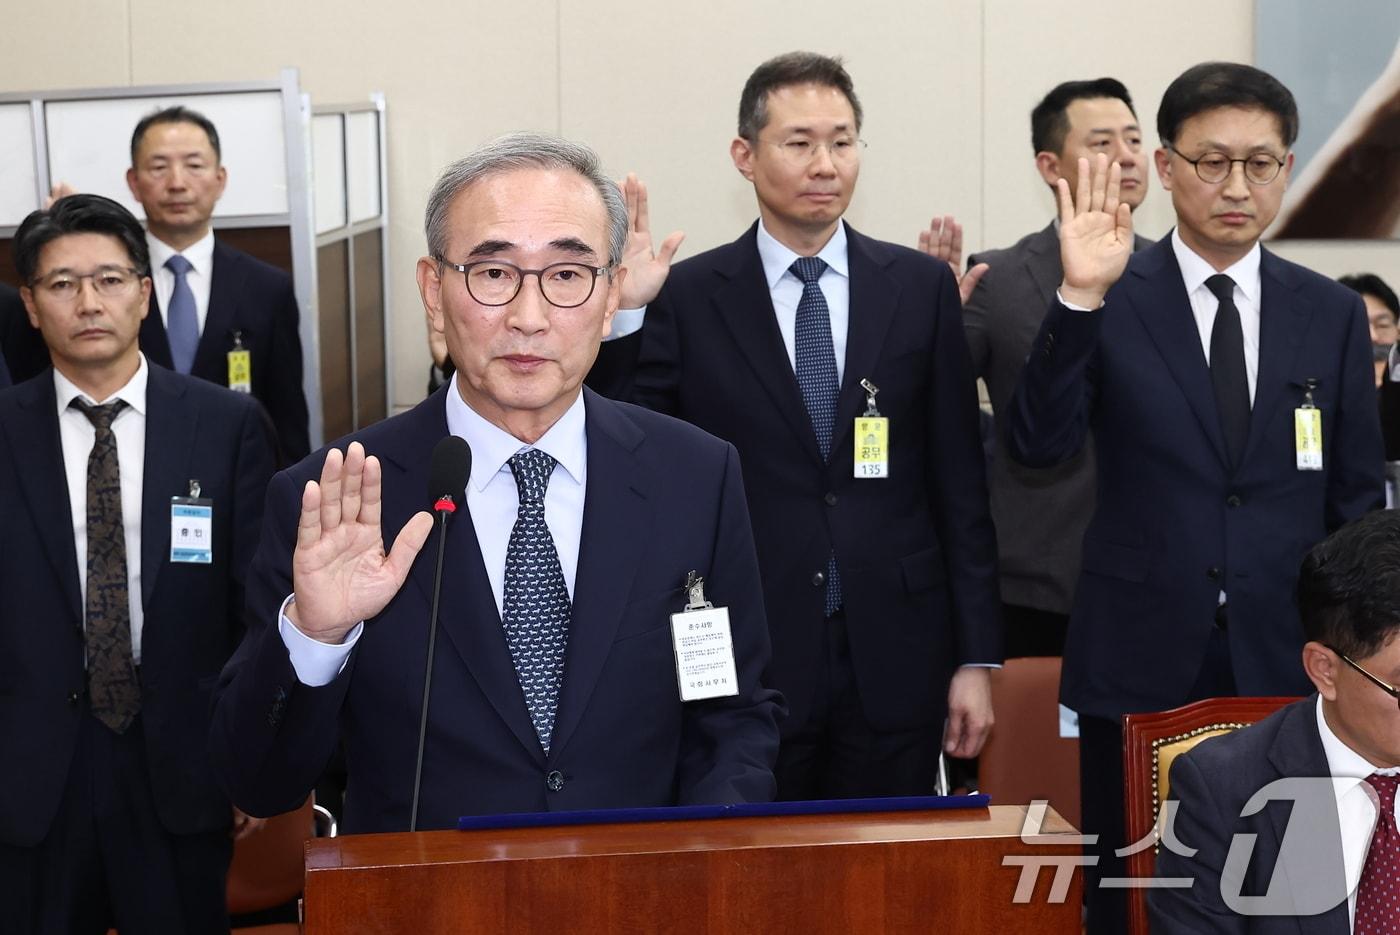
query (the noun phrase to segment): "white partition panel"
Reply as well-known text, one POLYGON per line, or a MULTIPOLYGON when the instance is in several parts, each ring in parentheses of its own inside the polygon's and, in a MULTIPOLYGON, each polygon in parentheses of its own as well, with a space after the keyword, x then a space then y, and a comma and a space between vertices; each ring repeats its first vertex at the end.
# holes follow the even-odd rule
POLYGON ((39 207, 38 188, 31 109, 30 103, 0 104, 0 173, 0 227, 17 225, 32 211, 39 207))
POLYGON ((347 218, 345 143, 345 123, 341 114, 316 114, 312 119, 312 151, 315 231, 318 235, 345 226, 347 218))
POLYGON ((381 202, 380 183, 381 176, 379 127, 380 115, 379 111, 362 111, 346 114, 346 178, 350 224, 370 220, 380 215, 381 202))
POLYGON ((158 109, 179 103, 207 115, 219 130, 222 147, 222 161, 229 174, 226 189, 215 210, 214 219, 245 216, 286 215, 289 210, 283 100, 278 90, 252 92, 46 101, 44 106, 49 158, 49 178, 68 183, 79 191, 96 192, 116 199, 143 219, 145 214, 126 188, 125 175, 130 165, 129 146, 133 128, 142 117, 158 109))

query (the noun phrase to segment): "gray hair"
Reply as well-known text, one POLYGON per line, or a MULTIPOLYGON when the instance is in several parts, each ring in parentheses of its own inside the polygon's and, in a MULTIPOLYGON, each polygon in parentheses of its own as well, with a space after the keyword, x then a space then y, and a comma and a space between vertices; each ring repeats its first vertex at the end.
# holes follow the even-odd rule
POLYGON ((455 196, 472 184, 488 176, 510 171, 535 168, 573 170, 593 184, 600 196, 606 209, 609 223, 609 267, 616 266, 621 262, 628 230, 627 210, 620 189, 602 170, 597 154, 585 145, 542 133, 522 132, 500 137, 484 145, 446 168, 430 192, 425 213, 425 230, 429 251, 434 257, 441 257, 446 247, 446 220, 448 208, 455 196))

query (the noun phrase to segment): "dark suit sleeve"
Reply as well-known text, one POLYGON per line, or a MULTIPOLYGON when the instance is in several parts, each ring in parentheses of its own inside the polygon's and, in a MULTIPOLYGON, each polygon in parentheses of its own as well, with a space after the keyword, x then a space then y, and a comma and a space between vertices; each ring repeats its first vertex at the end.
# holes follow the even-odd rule
POLYGON ((679 408, 679 389, 681 378, 681 353, 675 306, 671 299, 673 282, 669 279, 657 298, 648 305, 636 355, 636 362, 628 400, 655 411, 675 416, 679 408))
POLYGON ((1079 453, 1087 438, 1098 389, 1097 342, 1105 307, 1091 312, 1071 310, 1057 300, 1051 305, 1033 345, 1014 392, 1007 428, 1008 451, 1015 460, 1031 468, 1046 468, 1065 462, 1079 453))
POLYGON ((1337 410, 1330 446, 1327 441, 1329 427, 1323 426, 1324 448, 1330 448, 1331 463, 1327 468, 1328 481, 1325 520, 1328 529, 1333 530, 1368 511, 1384 507, 1384 452, 1374 386, 1374 371, 1367 318, 1360 295, 1353 295, 1349 315, 1344 356, 1339 372, 1342 382, 1338 395, 1337 410))
POLYGON ((1002 662, 1004 652, 997 579, 997 552, 995 532, 990 515, 980 416, 974 380, 961 326, 960 301, 954 277, 942 275, 934 309, 937 325, 933 360, 929 366, 929 392, 927 437, 935 454, 927 458, 929 489, 951 597, 958 664, 1002 662))
POLYGON ((303 352, 299 330, 299 310, 291 280, 286 278, 281 290, 281 306, 272 319, 273 341, 273 372, 271 376, 269 399, 275 401, 269 409, 277 433, 280 466, 295 464, 310 453, 308 408, 303 387, 303 352))
POLYGON ((283 600, 292 592, 291 563, 302 488, 285 472, 280 472, 269 485, 262 534, 249 574, 245 637, 221 675, 215 694, 215 707, 210 742, 214 769, 233 803, 249 814, 265 817, 297 808, 315 785, 335 747, 338 735, 338 720, 354 664, 354 653, 339 676, 326 686, 312 687, 299 683, 278 629, 278 614, 283 600))
POLYGON ((259 541, 268 486, 274 472, 275 442, 265 414, 261 407, 250 401, 247 405, 235 461, 235 497, 232 553, 234 560, 230 568, 233 587, 231 592, 235 600, 229 620, 242 621, 247 597, 248 576, 259 541))
POLYGON ((586 378, 586 385, 595 392, 615 400, 627 400, 631 393, 632 379, 641 345, 644 327, 636 332, 613 340, 606 340, 602 342, 596 359, 586 378))
POLYGON ((717 502, 718 522, 707 587, 708 598, 728 608, 740 689, 736 696, 686 704, 678 776, 677 801, 679 805, 770 801, 777 790, 772 771, 778 748, 778 720, 786 713, 778 693, 764 688, 759 681, 771 653, 757 560, 737 452, 730 444, 717 502))
POLYGON ((1385 460, 1390 461, 1400 461, 1400 384, 1392 379, 1387 365, 1379 392, 1380 417, 1385 451, 1385 460))
POLYGON ((1197 849, 1194 856, 1187 857, 1166 846, 1161 847, 1156 863, 1156 880, 1189 878, 1195 880, 1189 889, 1155 887, 1147 891, 1150 925, 1153 935, 1185 935, 1189 933, 1241 933, 1248 931, 1247 918, 1237 915, 1226 906, 1221 895, 1221 877, 1237 817, 1217 801, 1210 781, 1203 774, 1188 753, 1176 758, 1170 770, 1170 799, 1180 802, 1174 825, 1176 839, 1187 847, 1197 849))
MULTIPOLYGON (((988 310, 996 306, 993 292, 996 284, 990 280, 994 272, 990 270, 984 275, 963 307, 963 327, 971 359, 973 376, 980 378, 985 378, 990 360, 990 350, 988 310)), ((972 255, 967 262, 970 269, 983 261, 978 255, 972 255)))

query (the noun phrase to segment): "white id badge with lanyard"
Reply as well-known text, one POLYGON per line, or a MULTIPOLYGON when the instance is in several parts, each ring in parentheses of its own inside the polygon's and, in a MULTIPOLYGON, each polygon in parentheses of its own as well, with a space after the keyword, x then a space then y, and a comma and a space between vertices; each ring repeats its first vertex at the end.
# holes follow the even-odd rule
POLYGON ((174 563, 212 564, 213 539, 212 534, 213 500, 200 497, 201 490, 198 480, 190 480, 189 485, 189 497, 171 497, 171 541, 170 561, 174 563))
POLYGON ((670 616, 680 698, 685 702, 738 695, 738 683, 728 611, 726 607, 715 607, 705 599, 703 591, 704 580, 692 570, 686 580, 688 600, 685 610, 670 616))
POLYGON ((1324 469, 1323 454, 1322 417, 1321 410, 1316 407, 1313 397, 1313 391, 1318 385, 1317 379, 1309 378, 1305 383, 1305 392, 1302 405, 1295 410, 1295 445, 1297 469, 1301 471, 1320 471, 1324 469))

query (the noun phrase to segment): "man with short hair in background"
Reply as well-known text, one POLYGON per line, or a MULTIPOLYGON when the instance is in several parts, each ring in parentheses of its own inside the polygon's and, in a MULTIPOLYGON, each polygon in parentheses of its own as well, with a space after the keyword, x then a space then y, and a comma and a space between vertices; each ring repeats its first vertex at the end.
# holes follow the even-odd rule
MULTIPOLYGON (((1062 655, 1079 567, 1081 543, 1093 509, 1095 480, 1092 440, 1070 461, 1041 471, 1017 464, 1007 452, 1004 423, 1017 380, 1062 274, 1057 220, 1009 247, 970 256, 968 276, 987 266, 964 306, 964 326, 975 374, 986 382, 996 424, 994 456, 989 467, 991 511, 998 535, 1000 583, 1008 657, 1062 655)), ((1079 158, 1105 152, 1122 167, 1121 199, 1135 210, 1147 195, 1150 159, 1142 152, 1142 131, 1127 89, 1114 78, 1067 81, 1054 87, 1031 111, 1031 133, 1036 169, 1053 192, 1058 179, 1074 179, 1079 158)), ((919 243, 926 250, 937 236, 937 221, 919 243)), ((1150 245, 1146 238, 1135 237, 1135 250, 1150 245)))
POLYGON ((633 223, 624 308, 646 306, 635 373, 620 383, 631 400, 684 419, 734 443, 741 453, 773 642, 772 682, 790 704, 776 771, 779 798, 796 799, 932 793, 940 750, 972 757, 993 724, 988 667, 1002 661, 994 534, 988 511, 975 385, 961 332, 958 283, 948 266, 918 252, 861 235, 842 220, 860 173, 862 109, 849 74, 837 58, 795 51, 763 62, 744 85, 730 154, 737 171, 754 186, 760 218, 740 239, 669 267, 681 235, 671 235, 653 256, 643 188, 632 178, 626 187, 633 223))
POLYGON ((244 834, 256 825, 233 809, 214 778, 207 750, 213 682, 241 637, 246 574, 256 543, 273 456, 272 438, 257 404, 245 396, 149 364, 137 344, 151 289, 145 233, 130 212, 107 197, 87 194, 66 197, 24 219, 13 240, 24 305, 52 355, 53 368, 0 394, 0 517, 4 518, 5 547, 0 558, 0 716, 0 904, 7 931, 50 933, 227 933, 225 886, 231 851, 230 830, 244 834))
POLYGON ((299 331, 299 313, 292 282, 286 272, 221 242, 214 235, 210 219, 228 180, 218 133, 213 123, 200 112, 176 105, 148 114, 136 125, 131 142, 131 165, 126 174, 127 187, 145 210, 153 280, 151 312, 141 330, 141 347, 153 363, 250 393, 264 406, 276 432, 279 466, 293 463, 310 452, 308 413, 303 386, 303 359, 299 331))

